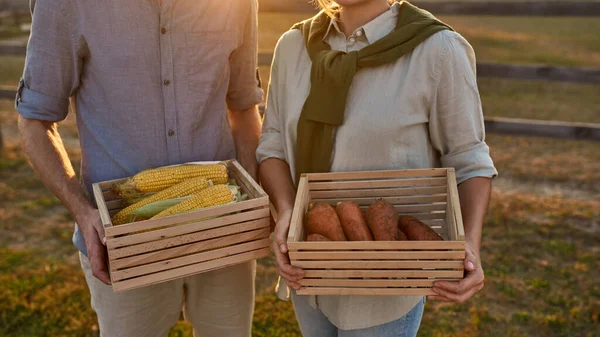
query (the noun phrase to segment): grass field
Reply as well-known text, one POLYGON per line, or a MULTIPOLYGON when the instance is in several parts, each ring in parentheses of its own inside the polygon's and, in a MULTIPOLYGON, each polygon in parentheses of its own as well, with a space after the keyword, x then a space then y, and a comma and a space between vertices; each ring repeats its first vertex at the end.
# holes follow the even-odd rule
MULTIPOLYGON (((592 337, 596 335, 600 317, 600 286, 597 281, 600 263, 600 154, 598 143, 487 135, 493 158, 502 177, 497 181, 490 210, 485 222, 482 256, 486 273, 486 287, 468 304, 456 305, 428 302, 419 337, 510 336, 592 337)), ((98 336, 96 318, 89 304, 89 296, 71 239, 72 218, 35 176, 28 164, 17 139, 16 117, 11 100, 0 100, 0 126, 6 142, 0 160, 0 337, 98 336)), ((532 63, 600 67, 600 19, 551 18, 443 17, 471 41, 481 61, 532 63)), ((485 115, 600 123, 600 86, 491 79, 479 79, 485 115)), ((290 303, 276 300, 272 290, 277 277, 272 258, 260 259, 257 274, 257 299, 252 336, 265 337, 300 337, 290 303)), ((260 49, 270 52, 281 33, 306 15, 277 15, 260 13, 260 49)), ((0 57, 0 85, 14 86, 24 66, 20 57, 0 57)), ((77 167, 81 158, 73 115, 59 126, 68 151, 77 167)), ((171 331, 170 336, 191 337, 191 328, 184 322, 179 322, 171 331)), ((262 68, 263 77, 268 79, 268 69, 262 68)))

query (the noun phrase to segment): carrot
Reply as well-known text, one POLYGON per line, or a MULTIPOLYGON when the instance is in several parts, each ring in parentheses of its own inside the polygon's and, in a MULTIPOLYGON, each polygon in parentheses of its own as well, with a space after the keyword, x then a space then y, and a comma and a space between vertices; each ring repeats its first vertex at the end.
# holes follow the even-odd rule
POLYGON ((444 239, 432 229, 428 226, 417 219, 411 216, 401 216, 398 221, 398 228, 404 233, 409 240, 422 241, 440 241, 444 239))
POLYGON ((346 238, 339 220, 334 208, 330 205, 326 203, 319 203, 315 204, 311 203, 307 214, 306 224, 306 228, 310 234, 320 234, 332 241, 346 241, 346 238))
POLYGON ((398 219, 398 215, 393 205, 382 199, 378 199, 368 207, 366 221, 376 241, 397 241, 399 238, 398 219))
POLYGON ((318 234, 311 234, 307 236, 307 240, 306 241, 318 242, 325 241, 331 241, 326 237, 322 235, 318 234))
POLYGON ((348 240, 353 241, 373 241, 373 237, 370 231, 359 205, 351 201, 345 201, 337 204, 335 210, 340 220, 343 231, 348 240))

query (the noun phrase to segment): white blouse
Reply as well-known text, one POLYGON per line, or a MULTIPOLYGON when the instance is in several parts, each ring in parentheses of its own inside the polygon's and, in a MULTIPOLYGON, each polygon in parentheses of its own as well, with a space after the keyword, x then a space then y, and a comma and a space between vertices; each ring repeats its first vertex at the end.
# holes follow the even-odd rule
MULTIPOLYGON (((493 177, 497 175, 486 144, 482 110, 476 79, 474 50, 459 33, 446 30, 435 34, 395 62, 381 67, 360 69, 355 75, 348 97, 343 125, 337 127, 331 171, 343 171, 455 167, 458 184, 472 177, 493 177)), ((278 158, 287 161, 294 178, 296 134, 297 123, 304 103, 309 93, 311 62, 300 31, 294 30, 283 34, 277 45, 272 66, 263 131, 257 151, 257 158, 260 163, 268 158, 278 158)), ((312 301, 339 329, 361 329, 390 322, 403 316, 419 302, 420 296, 320 296, 312 301)), ((395 28, 399 6, 398 2, 387 11, 346 37, 334 20, 324 39, 333 49, 348 52, 363 48, 387 35, 395 28)))

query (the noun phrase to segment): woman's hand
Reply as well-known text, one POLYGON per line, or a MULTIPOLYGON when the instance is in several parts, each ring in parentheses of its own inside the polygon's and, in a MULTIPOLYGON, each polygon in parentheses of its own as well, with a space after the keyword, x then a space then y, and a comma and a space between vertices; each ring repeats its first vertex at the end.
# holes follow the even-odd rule
POLYGON ((297 282, 304 277, 304 272, 302 269, 292 266, 288 257, 287 238, 291 220, 292 209, 290 209, 278 214, 278 218, 274 232, 274 239, 272 243, 272 249, 274 253, 279 273, 284 279, 288 286, 296 290, 300 289, 301 285, 297 282))
POLYGON ((484 272, 481 264, 479 252, 474 250, 467 241, 466 250, 466 257, 464 261, 465 267, 465 278, 457 282, 445 281, 441 281, 435 282, 432 290, 438 295, 428 296, 429 299, 447 302, 463 303, 470 299, 473 295, 483 288, 484 284, 484 272))

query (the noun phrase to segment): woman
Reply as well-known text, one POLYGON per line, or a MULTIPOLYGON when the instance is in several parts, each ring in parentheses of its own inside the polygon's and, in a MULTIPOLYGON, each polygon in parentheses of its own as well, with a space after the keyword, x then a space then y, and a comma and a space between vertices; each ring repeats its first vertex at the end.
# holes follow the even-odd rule
MULTIPOLYGON (((308 172, 407 169, 438 167, 455 167, 467 240, 466 275, 460 282, 436 282, 431 299, 452 302, 464 302, 483 287, 483 272, 479 256, 482 223, 488 204, 491 188, 491 178, 497 174, 485 143, 482 111, 476 82, 474 53, 467 41, 428 13, 406 3, 390 3, 386 0, 318 0, 323 11, 313 18, 299 24, 282 36, 275 50, 265 119, 257 156, 260 163, 260 178, 278 213, 273 247, 280 274, 290 288, 299 289, 303 271, 289 264, 286 242, 295 195, 295 183, 300 173, 308 172)), ((298 296, 292 289, 291 294, 297 318, 303 335, 307 337, 354 336, 415 336, 420 324, 425 298, 418 296, 298 296)))

